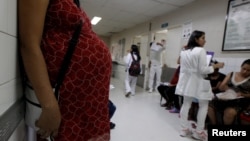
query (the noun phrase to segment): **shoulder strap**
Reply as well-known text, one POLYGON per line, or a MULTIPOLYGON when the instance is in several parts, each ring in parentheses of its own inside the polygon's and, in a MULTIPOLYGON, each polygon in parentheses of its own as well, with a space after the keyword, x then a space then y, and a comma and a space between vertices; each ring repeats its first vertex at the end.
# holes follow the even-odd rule
POLYGON ((135 60, 135 59, 133 55, 133 53, 131 53, 131 55, 134 62, 135 60))
POLYGON ((64 79, 66 72, 71 61, 71 59, 73 55, 73 53, 76 47, 76 45, 78 42, 78 38, 79 38, 82 26, 82 20, 79 25, 77 27, 70 41, 69 40, 69 45, 66 53, 60 68, 56 83, 55 88, 55 95, 58 101, 59 97, 58 93, 61 85, 64 79))
POLYGON ((231 79, 233 75, 233 72, 231 72, 230 77, 231 79))

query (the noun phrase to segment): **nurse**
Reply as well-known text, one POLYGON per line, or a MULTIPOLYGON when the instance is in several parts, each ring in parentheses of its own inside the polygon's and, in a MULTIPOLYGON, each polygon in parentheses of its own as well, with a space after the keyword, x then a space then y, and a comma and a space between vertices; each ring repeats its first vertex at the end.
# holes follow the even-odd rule
POLYGON ((180 113, 181 119, 180 117, 181 129, 180 136, 184 137, 192 134, 193 138, 201 140, 207 140, 207 134, 204 129, 205 123, 205 119, 207 115, 208 105, 209 100, 211 100, 213 95, 211 87, 209 80, 203 79, 209 74, 214 72, 214 69, 221 68, 224 66, 224 63, 219 63, 208 66, 206 58, 206 50, 203 48, 205 44, 205 32, 196 30, 192 33, 190 37, 186 48, 180 54, 180 73, 179 80, 177 84, 175 93, 180 95, 184 97, 182 107, 180 113), (191 132, 191 129, 189 129, 188 114, 191 104, 194 99, 197 99, 199 104, 199 108, 197 116, 197 127, 195 131, 191 132))

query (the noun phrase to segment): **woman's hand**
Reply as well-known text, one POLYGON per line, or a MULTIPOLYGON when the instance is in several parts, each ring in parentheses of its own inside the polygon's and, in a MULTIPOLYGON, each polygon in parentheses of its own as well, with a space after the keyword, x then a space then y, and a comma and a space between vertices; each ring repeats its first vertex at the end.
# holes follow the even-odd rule
POLYGON ((42 112, 40 118, 37 120, 36 125, 39 129, 37 133, 42 137, 40 138, 46 138, 50 136, 54 137, 57 136, 59 127, 61 122, 61 115, 58 103, 55 101, 54 103, 49 106, 45 107, 42 108, 42 112))

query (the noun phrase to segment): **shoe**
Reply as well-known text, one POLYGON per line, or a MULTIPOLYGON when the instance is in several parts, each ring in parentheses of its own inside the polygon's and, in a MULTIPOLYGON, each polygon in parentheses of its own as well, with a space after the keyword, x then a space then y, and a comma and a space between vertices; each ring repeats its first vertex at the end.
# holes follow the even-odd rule
POLYGON ((135 94, 131 94, 131 96, 135 96, 135 94))
POLYGON ((172 108, 172 106, 171 105, 167 105, 165 109, 167 110, 171 110, 172 108))
POLYGON ((152 93, 154 91, 151 89, 147 92, 152 93))
POLYGON ((125 96, 128 97, 130 96, 131 92, 127 92, 125 96))
POLYGON ((166 110, 170 110, 174 107, 173 106, 171 102, 167 102, 166 110))
POLYGON ((116 125, 114 124, 116 123, 110 122, 110 129, 114 129, 116 125))
POLYGON ((180 136, 182 137, 186 137, 192 135, 192 133, 190 129, 182 129, 180 132, 180 136))
POLYGON ((171 113, 179 113, 180 111, 174 107, 175 108, 173 108, 170 110, 168 111, 171 113))
POLYGON ((167 107, 168 103, 164 103, 166 104, 161 104, 161 107, 167 107))
POLYGON ((192 135, 192 138, 198 140, 203 141, 207 141, 207 135, 206 131, 200 131, 202 132, 194 131, 192 135))

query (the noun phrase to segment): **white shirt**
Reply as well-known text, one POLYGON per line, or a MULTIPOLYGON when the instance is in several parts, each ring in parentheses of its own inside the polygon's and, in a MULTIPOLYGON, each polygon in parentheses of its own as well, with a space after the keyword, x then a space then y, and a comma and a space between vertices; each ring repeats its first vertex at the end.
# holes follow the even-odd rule
POLYGON ((165 47, 163 47, 154 42, 151 46, 150 51, 150 57, 151 65, 162 65, 163 60, 165 61, 165 59, 163 59, 162 52, 165 50, 165 47))

